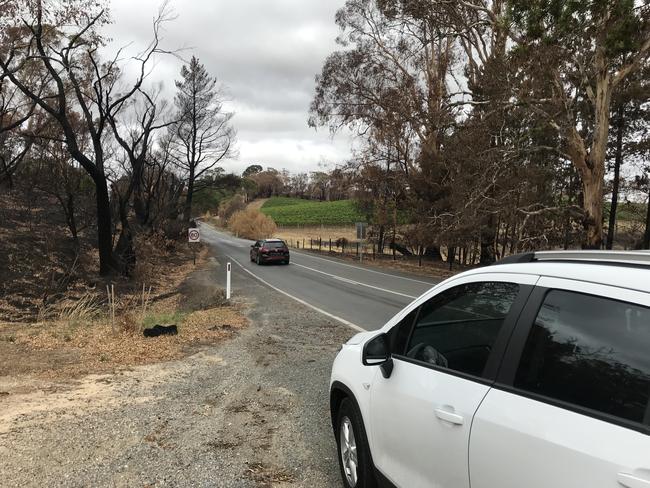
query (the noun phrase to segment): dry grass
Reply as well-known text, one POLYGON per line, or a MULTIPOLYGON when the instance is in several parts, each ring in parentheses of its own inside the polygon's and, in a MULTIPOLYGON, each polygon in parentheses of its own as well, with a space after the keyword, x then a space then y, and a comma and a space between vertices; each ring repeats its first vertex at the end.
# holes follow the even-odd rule
MULTIPOLYGON (((276 236, 283 239, 293 248, 303 249, 310 251, 318 252, 318 240, 322 238, 321 252, 329 255, 329 240, 332 239, 332 254, 345 259, 358 262, 356 254, 356 228, 347 226, 341 227, 308 227, 282 227, 278 229, 276 236), (345 238, 347 242, 344 255, 342 247, 336 247, 336 240, 345 238), (309 245, 311 238, 313 247, 309 245)), ((373 259, 373 245, 366 242, 364 246, 364 260, 367 265, 381 268, 390 269, 439 278, 446 278, 466 269, 455 263, 451 271, 447 263, 424 261, 420 267, 417 257, 405 258, 398 253, 396 260, 392 260, 392 251, 387 247, 382 256, 375 255, 376 259, 373 259)))
MULTIPOLYGON (((324 227, 320 226, 312 227, 280 227, 276 232, 276 236, 281 238, 286 241, 291 243, 295 246, 298 241, 302 247, 303 238, 308 248, 310 239, 316 240, 320 238, 329 245, 329 239, 332 239, 333 243, 340 238, 344 238, 351 242, 356 240, 356 231, 354 227, 344 226, 346 227, 324 227)), ((333 246, 333 251, 335 250, 333 246)))
POLYGON ((238 237, 247 238, 252 240, 271 237, 275 234, 277 227, 271 218, 254 209, 247 209, 235 213, 229 220, 228 228, 238 237))
POLYGON ((224 306, 214 293, 201 303, 201 310, 187 309, 188 298, 180 293, 181 283, 185 286, 191 273, 208 265, 207 251, 203 250, 198 256, 196 268, 187 253, 160 253, 143 265, 143 276, 150 280, 143 295, 141 284, 135 286, 128 282, 115 283, 116 321, 113 329, 105 293, 89 292, 77 299, 69 298, 46 310, 43 314, 54 318, 31 324, 0 323, 0 369, 5 374, 30 374, 48 378, 77 376, 92 373, 110 372, 125 367, 174 359, 190 353, 199 345, 214 343, 228 337, 247 323, 239 308, 224 306), (143 329, 157 324, 178 326, 179 335, 145 339, 142 333, 143 329))
POLYGON ((36 362, 37 370, 32 372, 44 377, 66 377, 86 374, 107 372, 124 367, 170 360, 181 357, 191 351, 193 346, 211 343, 227 338, 235 331, 245 326, 246 321, 238 310, 233 308, 216 308, 208 310, 190 313, 178 324, 179 332, 178 336, 166 336, 155 338, 145 338, 140 331, 130 331, 122 327, 117 333, 113 334, 108 320, 99 320, 81 325, 76 325, 66 321, 49 322, 21 330, 14 330, 9 336, 0 332, 0 341, 4 340, 11 343, 14 348, 28 353, 27 361, 33 356, 56 355, 63 353, 76 358, 72 363, 47 363, 49 367, 39 368, 43 361, 36 362))

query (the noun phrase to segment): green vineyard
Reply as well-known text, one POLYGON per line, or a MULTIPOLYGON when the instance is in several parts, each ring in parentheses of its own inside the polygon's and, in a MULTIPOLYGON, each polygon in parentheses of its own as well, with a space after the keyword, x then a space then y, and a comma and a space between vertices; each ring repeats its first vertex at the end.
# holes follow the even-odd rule
POLYGON ((309 226, 322 225, 335 226, 350 225, 366 219, 358 212, 353 200, 346 200, 327 202, 323 202, 284 197, 275 197, 270 199, 262 206, 261 211, 273 219, 279 226, 309 226))

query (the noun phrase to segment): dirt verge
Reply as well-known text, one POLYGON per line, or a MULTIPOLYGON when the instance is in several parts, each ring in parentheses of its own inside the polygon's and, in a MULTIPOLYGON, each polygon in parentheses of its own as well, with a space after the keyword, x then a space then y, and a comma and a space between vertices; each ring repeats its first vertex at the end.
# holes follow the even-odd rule
MULTIPOLYGON (((236 331, 229 340, 197 347, 192 355, 178 360, 139 366, 112 374, 87 376, 76 380, 31 379, 28 386, 18 377, 6 395, 0 396, 0 484, 11 486, 114 486, 187 487, 204 486, 256 488, 285 487, 325 488, 341 485, 328 413, 328 382, 331 363, 340 346, 353 332, 263 286, 251 278, 239 277, 235 294, 248 312, 249 326, 236 331)), ((187 292, 217 286, 222 277, 220 268, 194 273, 187 292)))
POLYGON ((160 270, 154 288, 151 284, 143 293, 128 283, 117 283, 116 306, 115 322, 111 317, 107 301, 97 298, 97 294, 90 294, 81 299, 70 299, 59 305, 61 310, 53 319, 32 323, 0 323, 0 391, 4 391, 2 378, 18 375, 35 375, 41 378, 64 378, 111 372, 124 367, 175 359, 193 353, 196 347, 223 340, 245 325, 246 321, 239 307, 226 306, 223 290, 215 284, 206 284, 202 276, 214 272, 215 262, 208 258, 205 248, 199 256, 196 267, 189 259, 176 256, 179 261, 165 271, 160 270), (179 335, 148 338, 143 336, 143 329, 156 325, 177 325, 179 335))

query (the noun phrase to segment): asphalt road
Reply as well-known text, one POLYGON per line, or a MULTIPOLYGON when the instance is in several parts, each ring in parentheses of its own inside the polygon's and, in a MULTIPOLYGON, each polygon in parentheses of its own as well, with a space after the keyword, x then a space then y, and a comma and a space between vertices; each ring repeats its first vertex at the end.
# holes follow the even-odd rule
MULTIPOLYGON (((238 289, 238 278, 244 273, 251 274, 268 286, 330 317, 360 330, 376 330, 405 306, 438 282, 434 279, 354 265, 335 258, 321 257, 291 249, 291 265, 276 264, 259 266, 249 261, 249 252, 252 241, 236 238, 202 223, 201 227, 202 241, 214 247, 219 258, 232 262, 232 278, 234 291, 238 289)), ((225 285, 225 275, 222 280, 225 285)))

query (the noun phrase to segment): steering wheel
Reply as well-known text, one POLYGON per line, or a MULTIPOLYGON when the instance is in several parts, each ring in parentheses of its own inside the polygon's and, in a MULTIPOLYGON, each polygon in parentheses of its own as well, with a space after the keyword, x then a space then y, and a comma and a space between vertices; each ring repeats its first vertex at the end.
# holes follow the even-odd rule
POLYGON ((407 353, 407 357, 437 366, 448 367, 448 361, 446 357, 432 346, 425 343, 420 343, 411 348, 407 353))

